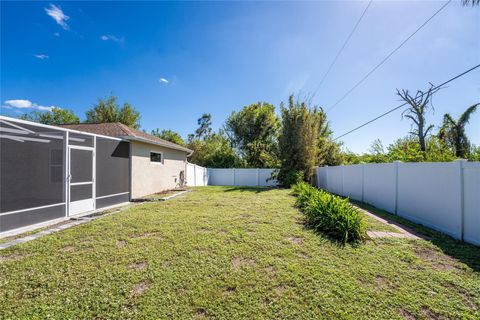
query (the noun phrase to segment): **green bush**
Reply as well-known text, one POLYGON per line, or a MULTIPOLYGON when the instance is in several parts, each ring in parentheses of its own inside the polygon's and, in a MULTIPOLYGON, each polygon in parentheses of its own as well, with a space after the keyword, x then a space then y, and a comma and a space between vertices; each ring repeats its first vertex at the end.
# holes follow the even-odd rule
POLYGON ((293 194, 297 197, 296 204, 305 215, 308 226, 326 235, 343 243, 361 241, 365 236, 365 227, 363 219, 358 210, 349 203, 348 199, 344 199, 319 189, 315 188, 308 184, 303 182, 293 186, 293 194))

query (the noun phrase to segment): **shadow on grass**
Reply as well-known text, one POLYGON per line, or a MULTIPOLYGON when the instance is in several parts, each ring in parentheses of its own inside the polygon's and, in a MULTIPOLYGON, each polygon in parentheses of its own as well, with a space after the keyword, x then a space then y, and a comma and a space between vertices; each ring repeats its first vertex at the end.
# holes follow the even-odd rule
POLYGON ((425 238, 440 249, 444 253, 457 260, 466 264, 476 272, 480 272, 480 248, 464 242, 459 241, 447 235, 424 226, 417 224, 398 216, 364 203, 353 200, 350 199, 350 202, 361 208, 386 220, 406 226, 425 238))
POLYGON ((225 192, 239 191, 242 192, 250 192, 259 193, 269 191, 276 189, 278 189, 278 187, 256 187, 238 186, 230 186, 232 187, 225 188, 224 191, 225 192))

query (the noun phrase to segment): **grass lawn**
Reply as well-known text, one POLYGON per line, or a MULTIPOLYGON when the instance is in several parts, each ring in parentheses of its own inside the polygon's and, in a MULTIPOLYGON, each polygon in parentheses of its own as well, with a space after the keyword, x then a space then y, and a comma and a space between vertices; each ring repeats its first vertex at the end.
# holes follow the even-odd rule
MULTIPOLYGON (((20 245, 0 251, 0 319, 20 318, 91 319, 133 318, 142 319, 176 318, 259 319, 334 319, 436 319, 447 318, 480 319, 480 249, 456 242, 435 232, 429 231, 430 240, 383 238, 356 246, 341 246, 303 227, 301 213, 293 207, 294 199, 287 190, 225 187, 203 187, 169 201, 146 203, 113 215, 20 245)), ((378 227, 375 221, 368 220, 369 229, 378 227)))

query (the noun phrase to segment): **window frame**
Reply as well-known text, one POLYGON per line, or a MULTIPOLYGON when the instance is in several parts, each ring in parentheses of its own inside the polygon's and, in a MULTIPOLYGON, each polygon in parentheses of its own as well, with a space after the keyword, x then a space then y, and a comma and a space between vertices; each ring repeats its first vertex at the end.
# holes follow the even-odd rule
POLYGON ((164 156, 163 152, 152 150, 150 150, 150 163, 152 164, 159 165, 163 165, 164 163, 164 156), (159 154, 161 158, 161 161, 153 161, 152 158, 152 154, 159 154))

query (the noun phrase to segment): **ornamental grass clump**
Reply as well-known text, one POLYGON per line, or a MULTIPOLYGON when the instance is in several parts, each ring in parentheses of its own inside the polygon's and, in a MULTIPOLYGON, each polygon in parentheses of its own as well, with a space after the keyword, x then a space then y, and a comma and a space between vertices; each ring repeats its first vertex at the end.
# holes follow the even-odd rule
POLYGON ((299 183, 293 187, 294 195, 297 197, 296 204, 305 215, 308 226, 326 235, 343 243, 360 241, 365 238, 365 228, 363 219, 358 210, 349 203, 348 200, 331 194, 325 191, 313 187, 305 183, 299 183))

